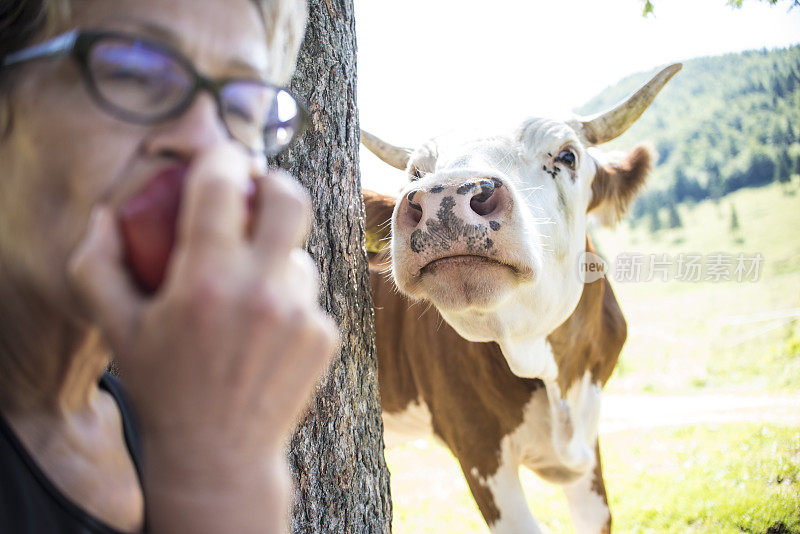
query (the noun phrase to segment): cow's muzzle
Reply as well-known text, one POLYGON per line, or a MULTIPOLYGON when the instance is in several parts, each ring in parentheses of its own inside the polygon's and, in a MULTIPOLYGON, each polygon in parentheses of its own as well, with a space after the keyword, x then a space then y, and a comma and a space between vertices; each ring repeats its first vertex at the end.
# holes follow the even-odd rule
POLYGON ((409 236, 411 252, 420 253, 450 250, 454 243, 459 243, 466 252, 477 254, 488 254, 494 247, 493 233, 500 231, 509 217, 512 205, 510 194, 498 178, 479 178, 455 184, 441 185, 431 185, 408 192, 398 207, 396 223, 398 231, 409 236))

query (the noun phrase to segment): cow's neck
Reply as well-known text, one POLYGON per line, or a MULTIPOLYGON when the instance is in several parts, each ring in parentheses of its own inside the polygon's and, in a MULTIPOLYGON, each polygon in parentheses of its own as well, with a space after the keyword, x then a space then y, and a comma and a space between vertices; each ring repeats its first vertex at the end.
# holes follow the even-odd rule
POLYGON ((466 339, 478 342, 494 342, 499 345, 511 371, 521 378, 540 379, 559 383, 564 391, 583 375, 584 354, 577 354, 574 348, 583 348, 591 342, 587 337, 593 334, 596 328, 573 328, 579 323, 599 320, 600 309, 595 310, 593 304, 596 299, 595 290, 590 283, 576 297, 577 302, 562 310, 543 310, 529 311, 531 299, 513 298, 494 310, 470 310, 451 312, 444 310, 440 312, 448 323, 466 339), (559 322, 560 326, 548 329, 545 325, 559 322), (565 321, 563 313, 570 313, 565 321))
POLYGON ((546 382, 556 380, 559 374, 559 370, 554 355, 545 336, 523 339, 505 340, 497 341, 511 370, 515 375, 526 378, 539 378, 546 382))
POLYGON ((564 279, 553 284, 562 290, 563 298, 541 298, 542 288, 522 285, 515 289, 514 293, 495 308, 477 310, 472 308, 456 310, 439 310, 444 318, 461 335, 470 341, 483 342, 497 342, 512 372, 522 378, 557 380, 559 373, 558 362, 550 346, 549 339, 555 325, 562 323, 575 309, 580 299, 582 290, 580 283, 571 279, 572 273, 564 274, 564 279), (557 303, 545 308, 543 301, 557 303))

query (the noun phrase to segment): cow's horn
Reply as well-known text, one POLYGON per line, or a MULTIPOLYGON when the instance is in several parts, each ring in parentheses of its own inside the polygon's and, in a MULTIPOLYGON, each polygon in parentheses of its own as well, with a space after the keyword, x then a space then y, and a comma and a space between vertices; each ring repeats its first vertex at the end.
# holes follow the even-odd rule
POLYGON ((578 120, 578 128, 586 143, 591 146, 607 142, 617 137, 626 131, 641 115, 668 81, 682 68, 682 64, 676 63, 663 69, 638 90, 625 100, 610 110, 591 117, 578 120))
POLYGON ((412 151, 411 149, 393 146, 362 129, 360 136, 361 143, 365 146, 381 160, 398 169, 405 170, 412 151))

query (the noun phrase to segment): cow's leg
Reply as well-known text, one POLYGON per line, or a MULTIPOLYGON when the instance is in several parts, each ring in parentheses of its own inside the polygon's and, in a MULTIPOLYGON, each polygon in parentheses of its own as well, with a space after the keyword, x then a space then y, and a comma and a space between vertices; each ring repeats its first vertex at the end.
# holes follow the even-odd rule
POLYGON ((602 472, 598 445, 596 443, 594 451, 594 467, 576 480, 562 486, 567 499, 574 527, 577 534, 610 534, 611 519, 602 472))
POLYGON ((596 439, 600 405, 600 387, 592 382, 592 376, 587 372, 583 379, 571 387, 564 399, 556 380, 544 380, 545 390, 550 408, 551 432, 552 445, 561 465, 573 471, 584 472, 591 469, 594 458, 590 445, 592 441, 596 439))
POLYGON ((486 477, 480 475, 477 468, 473 466, 468 468, 462 461, 462 469, 473 496, 492 534, 533 534, 542 533, 541 529, 528 508, 520 481, 517 463, 511 462, 501 463, 496 472, 486 477))

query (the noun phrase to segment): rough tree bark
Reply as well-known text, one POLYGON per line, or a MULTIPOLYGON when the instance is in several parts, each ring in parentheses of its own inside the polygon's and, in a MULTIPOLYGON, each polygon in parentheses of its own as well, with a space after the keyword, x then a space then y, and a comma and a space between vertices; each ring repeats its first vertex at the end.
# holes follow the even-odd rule
POLYGON ((290 443, 289 460, 296 486, 291 522, 294 532, 346 533, 391 532, 391 507, 389 477, 383 454, 383 430, 379 404, 372 307, 365 247, 364 212, 361 194, 358 153, 359 127, 356 103, 356 48, 353 0, 309 0, 309 21, 292 89, 306 105, 313 123, 297 145, 277 162, 299 179, 311 192, 315 213, 315 222, 308 248, 320 267, 322 289, 322 305, 337 319, 342 336, 342 349, 329 374, 320 384, 317 396, 290 443))

